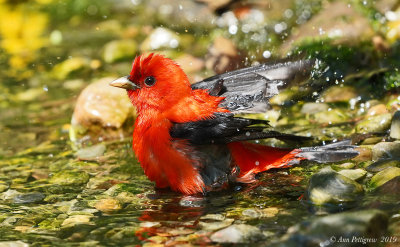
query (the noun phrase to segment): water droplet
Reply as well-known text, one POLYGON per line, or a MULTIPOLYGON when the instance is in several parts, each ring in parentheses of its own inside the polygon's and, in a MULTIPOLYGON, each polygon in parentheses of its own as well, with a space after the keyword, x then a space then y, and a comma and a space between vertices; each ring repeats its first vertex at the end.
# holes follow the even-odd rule
POLYGON ((263 57, 266 58, 270 58, 271 56, 271 52, 267 50, 263 52, 263 57))

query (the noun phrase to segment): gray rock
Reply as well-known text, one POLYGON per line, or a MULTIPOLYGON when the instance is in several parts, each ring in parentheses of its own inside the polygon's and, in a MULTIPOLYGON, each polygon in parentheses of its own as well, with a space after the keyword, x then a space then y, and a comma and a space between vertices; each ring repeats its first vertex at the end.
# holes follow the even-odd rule
POLYGON ((275 246, 344 246, 348 247, 353 246, 375 246, 379 243, 372 243, 369 245, 363 244, 363 241, 378 239, 375 241, 379 241, 379 237, 386 233, 386 230, 388 226, 388 217, 383 211, 377 210, 363 210, 365 211, 348 212, 340 213, 326 216, 303 222, 290 228, 285 236, 282 237, 282 241, 275 246))
POLYGON ((251 242, 259 240, 263 238, 263 235, 260 229, 254 226, 243 224, 235 224, 228 227, 218 231, 212 234, 210 238, 213 242, 222 243, 240 243, 251 242))
POLYGON ((373 146, 372 151, 372 159, 375 160, 391 158, 400 158, 400 143, 396 142, 381 142, 373 146))
POLYGON ((46 196, 42 193, 29 193, 25 194, 21 194, 14 197, 14 200, 13 198, 14 203, 20 204, 35 203, 42 202, 45 197, 46 196))
POLYGON ((310 201, 317 205, 323 205, 329 203, 335 204, 339 204, 348 202, 352 202, 356 200, 358 196, 362 195, 364 191, 362 186, 353 180, 347 177, 336 172, 329 167, 323 169, 319 172, 313 175, 310 180, 307 190, 307 196, 310 201))
POLYGON ((306 103, 302 106, 301 113, 306 114, 312 114, 317 113, 323 111, 327 111, 329 107, 327 104, 323 103, 306 103))
POLYGON ((366 167, 366 170, 369 172, 379 172, 389 167, 400 167, 400 160, 392 159, 382 159, 384 160, 379 160, 373 163, 366 167))
POLYGON ((400 139, 400 109, 398 112, 397 110, 393 116, 390 131, 390 137, 397 139, 400 139))

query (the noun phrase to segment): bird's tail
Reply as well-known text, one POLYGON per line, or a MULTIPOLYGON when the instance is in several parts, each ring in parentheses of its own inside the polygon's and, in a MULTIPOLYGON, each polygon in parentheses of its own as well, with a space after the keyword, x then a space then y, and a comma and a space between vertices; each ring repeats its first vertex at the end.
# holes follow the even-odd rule
POLYGON ((291 149, 277 148, 256 144, 245 142, 234 142, 229 144, 229 149, 231 150, 232 156, 235 162, 240 168, 240 172, 237 179, 238 182, 250 182, 254 180, 254 175, 272 168, 285 168, 297 164, 302 160, 308 160, 321 163, 330 162, 336 162, 353 158, 359 154, 354 145, 350 145, 350 141, 347 140, 322 146, 300 148, 298 149, 291 149))

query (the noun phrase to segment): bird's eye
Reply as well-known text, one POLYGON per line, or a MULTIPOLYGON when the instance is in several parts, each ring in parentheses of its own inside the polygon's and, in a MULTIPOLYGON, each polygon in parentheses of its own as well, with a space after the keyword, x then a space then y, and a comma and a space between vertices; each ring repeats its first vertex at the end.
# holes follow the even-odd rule
POLYGON ((148 86, 152 86, 154 85, 156 81, 155 77, 151 76, 149 76, 145 78, 144 83, 148 86))

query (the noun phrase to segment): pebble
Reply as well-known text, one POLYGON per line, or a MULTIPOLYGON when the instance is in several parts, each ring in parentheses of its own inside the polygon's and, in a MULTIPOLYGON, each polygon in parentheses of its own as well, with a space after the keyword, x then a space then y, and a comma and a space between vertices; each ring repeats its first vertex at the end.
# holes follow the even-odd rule
POLYGON ((390 180, 396 177, 400 176, 400 168, 396 167, 389 167, 379 172, 372 177, 370 183, 370 187, 374 189, 381 186, 390 180))
POLYGON ((115 212, 123 208, 122 207, 122 206, 118 200, 111 198, 105 198, 107 199, 102 199, 94 205, 96 209, 105 213, 110 213, 115 212))
POLYGON ((330 108, 329 107, 327 104, 323 103, 316 103, 310 102, 312 103, 306 103, 302 106, 301 113, 306 114, 314 114, 319 112, 326 111, 330 108))
POLYGON ((362 186, 356 182, 349 178, 336 172, 330 167, 326 167, 311 177, 307 189, 307 198, 315 204, 318 205, 323 205, 327 203, 339 204, 346 202, 352 202, 356 200, 358 196, 362 195, 364 191, 362 186))
POLYGON ((344 170, 340 170, 338 173, 347 177, 353 180, 358 180, 364 177, 368 173, 365 170, 361 169, 342 169, 344 170))
POLYGON ((355 128, 356 133, 362 133, 364 134, 374 132, 383 132, 389 129, 391 122, 392 117, 390 113, 386 113, 386 114, 379 115, 368 117, 368 118, 357 123, 356 127, 355 128))
MULTIPOLYGON (((93 142, 98 142, 99 140, 112 139, 119 139, 125 136, 131 135, 131 131, 127 129, 125 133, 122 127, 129 120, 133 121, 135 114, 132 104, 126 94, 126 90, 109 86, 109 83, 117 78, 105 77, 92 83, 83 90, 79 96, 74 110, 69 131, 71 141, 76 142, 83 140, 89 139, 93 142)), ((129 128, 133 123, 126 126, 129 128)))
POLYGON ((66 219, 65 219, 61 225, 62 226, 73 226, 78 224, 82 224, 89 223, 91 218, 94 216, 88 215, 73 215, 66 219))
POLYGON ((231 225, 233 223, 234 219, 230 219, 230 218, 225 220, 213 222, 205 222, 201 221, 198 223, 202 230, 204 230, 209 232, 218 230, 226 227, 231 225))
POLYGON ((390 129, 390 136, 391 138, 400 139, 400 110, 397 110, 393 116, 390 129))
POLYGON ((16 195, 13 199, 14 203, 19 204, 37 203, 42 202, 43 200, 46 196, 42 193, 25 193, 27 194, 22 194, 16 195))
POLYGON ((366 115, 368 116, 372 116, 386 114, 388 113, 388 111, 385 105, 383 104, 379 104, 375 105, 368 109, 368 111, 366 115))
POLYGON ((375 160, 391 158, 400 159, 400 143, 398 142, 380 142, 373 146, 372 151, 372 159, 375 160))
MULTIPOLYGON (((385 234, 388 226, 388 216, 382 211, 373 209, 351 212, 346 212, 334 214, 305 221, 289 228, 286 235, 283 236, 279 246, 364 246, 361 242, 352 244, 336 245, 339 241, 339 239, 349 239, 350 242, 355 237, 360 239, 365 238, 371 239, 376 237, 379 241, 381 235, 385 234)), ((366 246, 376 246, 375 244, 366 246)))
POLYGON ((213 242, 222 243, 238 243, 253 242, 259 240, 263 238, 263 235, 260 229, 256 227, 251 225, 241 224, 235 224, 228 227, 218 231, 214 233, 210 236, 210 238, 213 242))
POLYGON ((379 172, 389 167, 400 167, 400 160, 392 159, 382 159, 384 160, 379 160, 373 163, 366 167, 366 170, 369 172, 379 172))
POLYGON ((89 179, 89 175, 85 172, 81 171, 65 171, 65 170, 57 173, 52 176, 49 180, 50 183, 61 185, 79 185, 87 183, 89 179))
POLYGON ((0 246, 3 247, 29 247, 29 244, 26 243, 22 241, 18 240, 19 241, 0 241, 0 246))
POLYGON ((83 148, 78 150, 76 153, 77 158, 81 160, 92 160, 98 158, 103 155, 106 150, 106 146, 103 144, 99 144, 83 148))
POLYGON ((356 89, 352 87, 346 86, 340 87, 342 86, 332 86, 323 92, 322 95, 323 100, 328 103, 341 102, 347 102, 352 99, 356 97, 357 97, 356 89))

